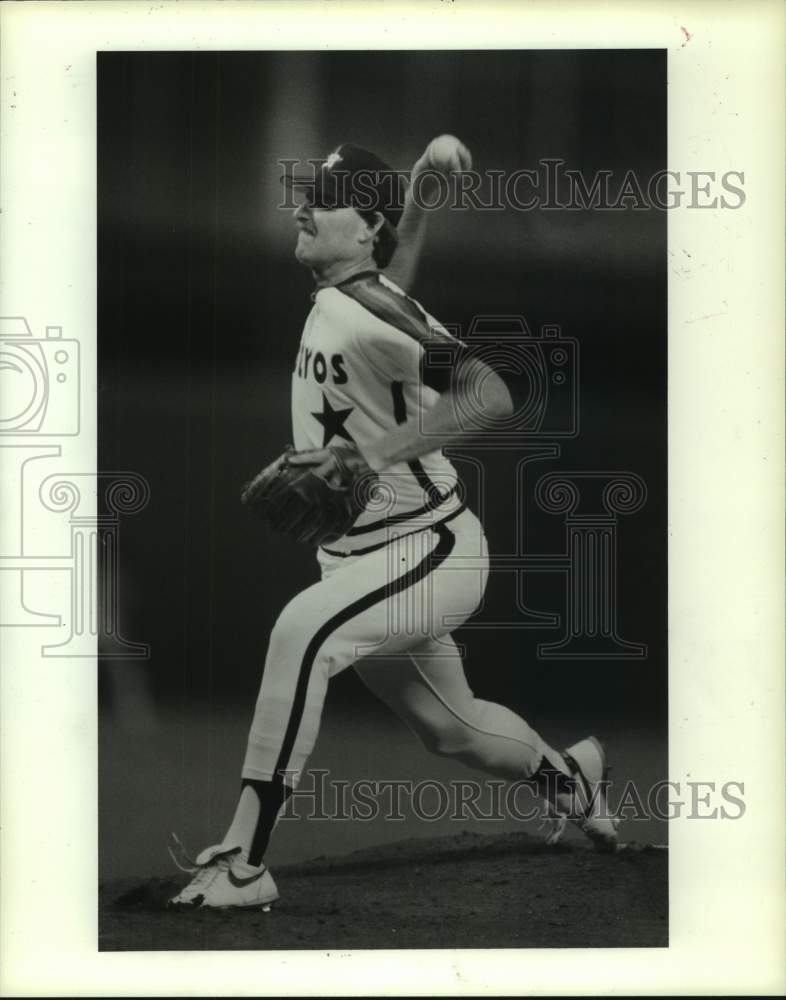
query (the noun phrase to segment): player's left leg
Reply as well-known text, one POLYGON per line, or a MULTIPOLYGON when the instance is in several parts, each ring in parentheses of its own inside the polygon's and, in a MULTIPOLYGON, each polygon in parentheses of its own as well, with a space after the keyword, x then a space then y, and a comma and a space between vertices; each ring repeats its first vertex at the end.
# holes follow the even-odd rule
MULTIPOLYGON (((604 789, 605 761, 602 749, 592 738, 581 741, 562 753, 549 746, 521 717, 504 706, 476 698, 467 681, 461 657, 450 635, 428 640, 409 652, 408 659, 385 663, 368 659, 354 666, 366 685, 395 711, 431 752, 459 760, 464 764, 510 781, 530 781, 534 790, 544 798, 555 815, 573 818, 600 849, 612 849, 616 841, 616 823, 607 814, 604 789)), ((553 832, 562 832, 559 823, 553 832)))
MULTIPOLYGON (((383 661, 367 659, 356 664, 355 670, 367 686, 397 713, 430 752, 459 760, 466 765, 512 781, 532 777, 550 749, 536 732, 519 716, 504 706, 476 698, 467 681, 461 656, 451 635, 428 640, 409 652, 406 659, 383 661)), ((560 756, 552 751, 553 765, 560 766, 560 756)))

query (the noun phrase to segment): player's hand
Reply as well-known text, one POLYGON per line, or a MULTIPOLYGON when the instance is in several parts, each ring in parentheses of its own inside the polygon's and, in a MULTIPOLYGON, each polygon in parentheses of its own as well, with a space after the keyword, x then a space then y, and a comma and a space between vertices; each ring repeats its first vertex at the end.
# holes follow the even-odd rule
POLYGON ((338 539, 346 533, 368 502, 377 479, 354 444, 297 452, 289 448, 243 487, 241 501, 273 529, 299 542, 318 545, 338 539))
MULTIPOLYGON (((432 139, 413 167, 411 177, 413 183, 418 175, 436 172, 445 176, 470 170, 473 164, 471 153, 467 147, 456 137, 445 133, 432 139)), ((429 179, 425 176, 420 184, 432 186, 436 184, 436 178, 429 179)))
POLYGON ((286 457, 286 465, 291 466, 309 466, 314 475, 318 476, 334 489, 347 489, 357 480, 363 477, 375 475, 355 445, 349 443, 334 447, 290 452, 286 457))

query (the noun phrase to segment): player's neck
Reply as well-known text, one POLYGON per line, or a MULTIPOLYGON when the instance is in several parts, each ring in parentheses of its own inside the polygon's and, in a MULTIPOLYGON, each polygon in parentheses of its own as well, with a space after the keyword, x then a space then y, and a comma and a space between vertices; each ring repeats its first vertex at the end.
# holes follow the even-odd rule
POLYGON ((377 266, 371 255, 360 260, 351 262, 341 261, 312 270, 316 284, 317 289, 324 287, 336 285, 359 273, 377 270, 377 266))

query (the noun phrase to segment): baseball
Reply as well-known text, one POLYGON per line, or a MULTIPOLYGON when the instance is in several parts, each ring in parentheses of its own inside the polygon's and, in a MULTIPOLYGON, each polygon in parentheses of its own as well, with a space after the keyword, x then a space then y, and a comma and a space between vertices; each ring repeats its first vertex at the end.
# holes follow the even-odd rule
POLYGON ((472 165, 471 153, 457 137, 448 134, 444 134, 432 139, 427 148, 427 157, 430 164, 434 169, 444 172, 462 171, 470 169, 472 165))

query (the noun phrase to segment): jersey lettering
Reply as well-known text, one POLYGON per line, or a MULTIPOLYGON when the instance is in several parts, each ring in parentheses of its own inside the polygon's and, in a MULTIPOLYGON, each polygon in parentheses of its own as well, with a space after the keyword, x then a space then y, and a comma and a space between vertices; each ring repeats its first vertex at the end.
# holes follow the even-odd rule
MULTIPOLYGON (((436 405, 440 393, 421 374, 422 361, 434 340, 443 346, 441 364, 451 374, 453 357, 445 359, 446 347, 461 351, 461 344, 413 300, 384 283, 384 277, 374 274, 373 278, 352 280, 345 286, 328 286, 316 292, 293 367, 292 408, 294 446, 299 450, 328 447, 354 441, 361 453, 407 420, 417 427, 420 417, 436 405)), ((386 499, 385 510, 371 505, 360 514, 349 538, 332 542, 338 552, 358 547, 354 534, 359 534, 364 547, 386 540, 387 524, 401 523, 438 507, 448 513, 455 505, 457 475, 454 467, 437 446, 412 462, 399 462, 379 475, 386 499)))
POLYGON ((324 384, 330 375, 331 381, 337 385, 348 383, 348 376, 345 366, 343 354, 331 354, 329 364, 322 352, 315 352, 301 344, 296 360, 296 373, 300 378, 307 379, 309 375, 309 367, 313 377, 318 384, 324 384))
POLYGON ((331 358, 331 363, 333 374, 333 380, 335 384, 344 384, 349 380, 344 365, 344 360, 342 354, 334 354, 331 358))

